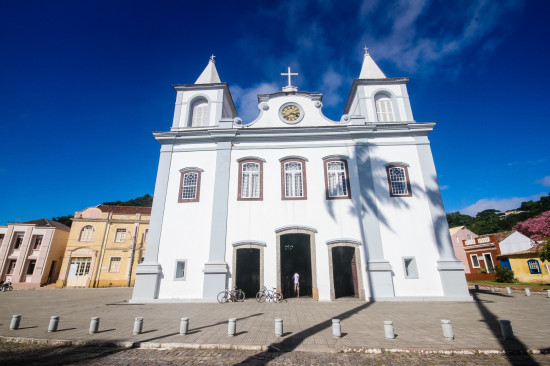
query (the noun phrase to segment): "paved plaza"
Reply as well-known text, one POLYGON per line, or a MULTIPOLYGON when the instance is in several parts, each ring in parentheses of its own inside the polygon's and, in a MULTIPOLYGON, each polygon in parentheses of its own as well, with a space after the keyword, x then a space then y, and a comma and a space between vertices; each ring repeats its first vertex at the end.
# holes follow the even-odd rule
POLYGON ((503 292, 473 291, 474 302, 386 302, 368 303, 352 300, 318 302, 308 299, 291 299, 282 303, 258 303, 252 299, 239 303, 180 303, 128 304, 132 288, 107 288, 102 289, 59 289, 16 291, 0 294, 0 335, 5 341, 11 337, 32 339, 114 343, 128 347, 198 349, 220 352, 231 349, 256 354, 268 351, 367 353, 412 351, 418 353, 443 352, 470 353, 474 351, 489 352, 498 351, 515 352, 524 350, 545 351, 550 349, 550 300, 545 294, 535 293, 528 297, 518 291, 506 296, 503 292), (510 319, 516 340, 502 340, 499 319, 510 319), (444 340, 441 325, 441 319, 450 319, 455 340, 444 340), (384 320, 392 320, 397 337, 391 341, 384 337, 384 320), (227 334, 227 318, 237 318, 237 334, 231 338, 227 334), (333 338, 331 321, 335 318, 341 320, 342 338, 333 338), (90 317, 101 317, 98 334, 89 335, 90 317), (274 321, 282 317, 284 326, 284 336, 279 338, 274 335, 274 321), (58 331, 51 333, 46 332, 52 315, 60 316, 58 331), (181 317, 190 317, 189 334, 179 335, 181 317), (142 334, 132 335, 135 317, 144 317, 142 334), (8 329, 13 314, 22 314, 20 330, 8 329))

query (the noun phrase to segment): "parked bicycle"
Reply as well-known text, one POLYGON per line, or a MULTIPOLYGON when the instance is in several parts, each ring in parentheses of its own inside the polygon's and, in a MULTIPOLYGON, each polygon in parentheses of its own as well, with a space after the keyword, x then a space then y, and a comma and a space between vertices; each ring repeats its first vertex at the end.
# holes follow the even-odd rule
POLYGON ((219 303, 224 303, 229 301, 234 302, 243 302, 245 298, 245 292, 240 289, 234 288, 236 289, 230 290, 226 290, 222 291, 218 294, 217 299, 219 303))
POLYGON ((276 288, 271 289, 273 290, 268 290, 267 287, 263 286, 263 289, 257 293, 256 298, 257 301, 262 303, 266 301, 266 300, 271 301, 278 303, 282 301, 283 300, 283 296, 281 292, 277 291, 276 292, 276 288))
POLYGON ((7 291, 11 291, 13 290, 12 283, 9 281, 4 283, 2 280, 2 283, 0 285, 0 291, 4 292, 7 291))

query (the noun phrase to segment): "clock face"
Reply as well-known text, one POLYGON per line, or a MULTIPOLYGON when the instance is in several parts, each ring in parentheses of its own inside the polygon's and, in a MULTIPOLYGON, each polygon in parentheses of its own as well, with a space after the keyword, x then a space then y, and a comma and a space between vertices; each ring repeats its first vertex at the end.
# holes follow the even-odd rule
POLYGON ((302 112, 301 107, 300 109, 298 105, 292 104, 284 105, 280 112, 282 119, 286 122, 292 123, 296 123, 300 121, 302 116, 302 112))

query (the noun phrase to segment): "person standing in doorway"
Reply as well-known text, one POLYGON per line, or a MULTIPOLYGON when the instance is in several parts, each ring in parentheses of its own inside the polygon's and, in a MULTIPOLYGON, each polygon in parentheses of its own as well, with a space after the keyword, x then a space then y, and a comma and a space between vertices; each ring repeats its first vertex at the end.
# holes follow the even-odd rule
POLYGON ((300 294, 299 281, 299 277, 300 277, 298 273, 296 271, 295 273, 292 278, 293 278, 294 284, 294 295, 298 297, 298 299, 300 294))

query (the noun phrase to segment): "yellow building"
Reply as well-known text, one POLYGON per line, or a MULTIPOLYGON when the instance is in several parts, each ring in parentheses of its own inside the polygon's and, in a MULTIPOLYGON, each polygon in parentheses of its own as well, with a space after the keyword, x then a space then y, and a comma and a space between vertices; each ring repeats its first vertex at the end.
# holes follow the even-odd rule
POLYGON ((538 244, 527 250, 507 254, 499 256, 500 261, 508 259, 512 270, 517 281, 528 283, 550 283, 550 265, 548 261, 542 261, 539 257, 539 255, 542 245, 538 244))
POLYGON ((151 211, 151 207, 119 206, 98 205, 75 213, 59 277, 55 287, 100 287, 133 286, 137 264, 143 261, 151 211))

